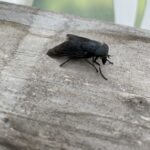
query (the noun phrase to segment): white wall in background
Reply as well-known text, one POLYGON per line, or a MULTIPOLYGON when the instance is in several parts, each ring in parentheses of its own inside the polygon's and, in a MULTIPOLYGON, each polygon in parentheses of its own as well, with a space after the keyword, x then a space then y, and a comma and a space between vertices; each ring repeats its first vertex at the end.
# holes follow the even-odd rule
POLYGON ((0 0, 1 1, 13 3, 24 5, 32 6, 33 0, 0 0))
POLYGON ((150 29, 150 0, 147 0, 146 5, 146 6, 143 19, 141 26, 141 28, 146 29, 150 29))
POLYGON ((138 1, 136 0, 113 0, 114 6, 115 22, 117 24, 127 25, 130 26, 134 26, 136 18, 137 8, 138 1))

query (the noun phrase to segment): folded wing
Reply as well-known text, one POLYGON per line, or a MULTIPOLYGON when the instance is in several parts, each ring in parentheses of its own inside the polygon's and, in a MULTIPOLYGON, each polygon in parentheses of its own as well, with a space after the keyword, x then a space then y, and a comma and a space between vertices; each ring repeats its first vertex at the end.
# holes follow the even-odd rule
POLYGON ((67 34, 67 41, 64 42, 49 50, 47 54, 52 57, 58 57, 56 56, 60 57, 65 56, 72 58, 87 58, 92 57, 92 54, 93 56, 96 49, 97 48, 99 43, 95 41, 82 37, 76 36, 77 35, 67 34))

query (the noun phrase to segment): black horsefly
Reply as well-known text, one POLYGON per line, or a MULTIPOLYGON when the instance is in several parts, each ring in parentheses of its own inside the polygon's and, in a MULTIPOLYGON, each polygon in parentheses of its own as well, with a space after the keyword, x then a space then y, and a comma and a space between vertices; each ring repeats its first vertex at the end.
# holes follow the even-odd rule
POLYGON ((111 64, 113 64, 112 62, 107 59, 111 56, 108 53, 109 49, 108 45, 104 43, 101 43, 97 41, 91 40, 87 38, 82 37, 70 34, 67 34, 67 40, 64 42, 51 49, 47 52, 47 55, 51 57, 61 57, 66 56, 67 58, 67 60, 61 64, 59 65, 62 66, 68 62, 73 59, 83 59, 88 63, 95 68, 96 72, 99 72, 104 79, 107 80, 107 79, 103 74, 100 67, 100 63, 96 61, 100 58, 104 66, 107 61, 111 64), (96 66, 96 64, 99 68, 99 71, 96 66))

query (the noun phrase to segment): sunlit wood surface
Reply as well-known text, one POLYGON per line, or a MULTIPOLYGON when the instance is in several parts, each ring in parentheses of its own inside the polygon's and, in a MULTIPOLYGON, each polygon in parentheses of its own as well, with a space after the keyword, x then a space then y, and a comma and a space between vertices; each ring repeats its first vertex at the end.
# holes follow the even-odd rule
POLYGON ((21 6, 7 4, 1 2, 0 5, 0 150, 150 150, 150 33, 146 31, 101 22, 94 20, 88 20, 76 17, 59 14, 21 6), (108 64, 102 67, 103 72, 108 79, 106 82, 93 68, 84 61, 72 61, 61 68, 59 65, 65 59, 52 59, 45 54, 49 49, 65 40, 67 32, 107 43, 110 48, 111 61, 115 62, 113 66, 108 64))

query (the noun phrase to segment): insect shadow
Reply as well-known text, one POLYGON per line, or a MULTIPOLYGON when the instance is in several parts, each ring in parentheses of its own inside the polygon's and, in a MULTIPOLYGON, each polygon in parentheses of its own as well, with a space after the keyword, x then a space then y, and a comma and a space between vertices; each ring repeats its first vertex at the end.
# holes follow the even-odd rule
POLYGON ((105 65, 106 62, 110 62, 108 63, 112 64, 114 63, 107 59, 110 58, 110 55, 108 54, 109 48, 107 44, 98 42, 98 41, 88 39, 88 38, 78 36, 71 34, 67 34, 67 40, 53 48, 49 50, 48 49, 47 55, 51 57, 62 57, 66 56, 67 58, 68 59, 61 64, 60 65, 61 67, 73 59, 83 59, 89 64, 93 67, 95 68, 96 72, 99 72, 104 79, 107 80, 107 79, 103 74, 100 67, 100 63, 96 60, 100 59, 102 60, 102 64, 105 65), (98 70, 97 68, 98 65, 98 70))

